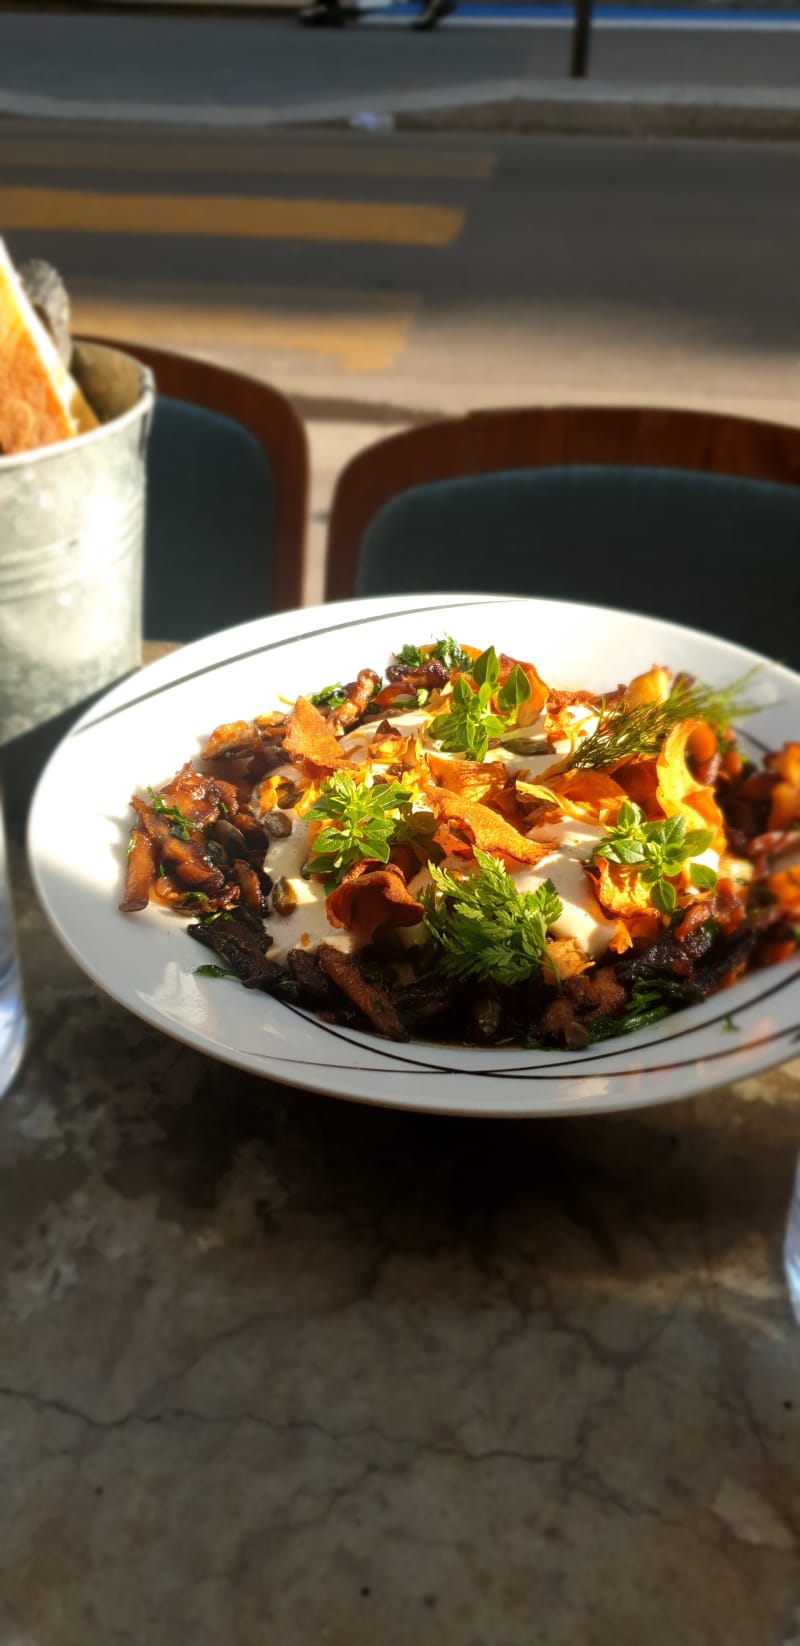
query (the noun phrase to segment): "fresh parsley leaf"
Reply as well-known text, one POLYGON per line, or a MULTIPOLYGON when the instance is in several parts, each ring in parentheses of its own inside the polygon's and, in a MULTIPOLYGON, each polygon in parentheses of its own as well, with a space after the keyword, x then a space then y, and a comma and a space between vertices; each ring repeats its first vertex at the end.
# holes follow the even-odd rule
POLYGON ((709 847, 713 838, 713 829, 687 831, 685 817, 681 812, 663 820, 647 821, 641 807, 626 800, 620 807, 616 825, 607 831, 605 838, 595 849, 593 856, 633 869, 639 876, 643 885, 650 888, 650 901, 659 912, 669 917, 677 906, 676 890, 671 882, 679 874, 684 863, 690 863, 689 874, 698 889, 710 889, 716 884, 717 874, 708 866, 691 862, 709 847))
POLYGON ((461 879, 431 863, 429 867, 432 883, 422 894, 425 926, 442 951, 441 968, 446 975, 477 981, 491 978, 501 984, 516 984, 547 964, 546 933, 562 914, 562 905, 549 879, 533 892, 519 893, 499 860, 477 849, 474 854, 478 869, 461 879))
POLYGON ((437 642, 432 649, 431 655, 439 661, 451 672, 457 671, 461 672, 470 670, 470 660, 459 644, 453 640, 451 636, 447 636, 437 642))
POLYGON ((447 752, 462 753, 468 760, 483 761, 488 751, 490 740, 503 737, 516 719, 520 707, 530 694, 530 685, 523 671, 515 664, 502 688, 498 691, 500 665, 494 647, 490 647, 469 666, 473 684, 467 674, 459 674, 454 682, 448 711, 436 717, 428 728, 430 736, 447 752), (490 706, 496 693, 497 712, 490 706))
POLYGON ((340 683, 328 686, 311 695, 309 701, 318 708, 324 708, 333 709, 339 707, 347 701, 347 695, 344 686, 340 683))
POLYGON ((163 797, 155 793, 152 788, 148 787, 148 792, 153 810, 167 819, 172 826, 172 833, 186 842, 192 838, 192 826, 189 821, 177 806, 168 806, 163 797))
POLYGON ((230 978, 235 979, 236 973, 213 964, 205 964, 194 968, 194 975, 218 979, 230 978))
POLYGON ((414 668, 421 667, 424 661, 423 653, 419 647, 409 644, 405 644, 395 655, 398 662, 410 668, 414 668))
POLYGON ((421 667, 428 658, 433 658, 442 663, 449 672, 470 670, 470 660, 457 642, 449 636, 445 636, 425 651, 414 645, 405 645, 395 654, 397 661, 411 668, 421 667))
POLYGON ((368 785, 357 781, 347 773, 335 773, 322 784, 320 794, 306 816, 311 820, 322 820, 325 826, 316 834, 308 862, 310 872, 320 875, 330 887, 340 884, 348 869, 364 858, 372 858, 384 863, 388 861, 399 813, 410 805, 411 797, 408 790, 398 783, 368 785))

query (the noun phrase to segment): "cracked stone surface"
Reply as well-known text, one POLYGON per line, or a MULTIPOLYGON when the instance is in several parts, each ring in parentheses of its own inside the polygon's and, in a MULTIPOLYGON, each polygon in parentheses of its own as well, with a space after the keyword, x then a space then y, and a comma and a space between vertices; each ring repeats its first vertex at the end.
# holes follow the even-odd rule
POLYGON ((18 862, 16 888, 33 1037, 24 1072, 0 1109, 0 1646, 526 1646, 797 1646, 800 1636, 800 1336, 786 1299, 779 1252, 800 1133, 800 1061, 691 1103, 625 1116, 495 1125, 350 1107, 228 1070, 159 1035, 99 994, 49 935, 18 862))

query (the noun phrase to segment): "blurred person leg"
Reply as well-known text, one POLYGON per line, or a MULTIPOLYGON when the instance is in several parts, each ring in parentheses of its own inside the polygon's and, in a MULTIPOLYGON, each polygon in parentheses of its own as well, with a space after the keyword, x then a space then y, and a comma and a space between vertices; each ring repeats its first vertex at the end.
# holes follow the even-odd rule
MULTIPOLYGON (((309 4, 304 5, 297 14, 299 23, 306 26, 329 27, 342 26, 347 20, 346 13, 339 0, 310 0, 309 4)), ((357 13, 350 14, 355 17, 357 13)))
POLYGON ((421 14, 411 25, 415 31, 429 31, 435 28, 442 19, 452 13, 455 8, 455 0, 426 0, 421 14))

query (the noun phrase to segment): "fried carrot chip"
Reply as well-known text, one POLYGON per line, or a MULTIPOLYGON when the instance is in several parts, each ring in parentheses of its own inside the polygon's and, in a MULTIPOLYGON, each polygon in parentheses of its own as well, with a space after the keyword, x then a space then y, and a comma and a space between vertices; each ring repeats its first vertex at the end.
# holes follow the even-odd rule
POLYGON ((427 795, 428 802, 437 817, 444 822, 452 821, 471 835, 475 846, 484 851, 505 855, 517 861, 535 864, 552 850, 551 844, 531 840, 523 835, 503 818, 487 806, 446 790, 430 788, 427 795))
POLYGON ((653 913, 649 887, 642 884, 641 878, 636 869, 618 864, 612 864, 602 857, 594 860, 590 877, 593 882, 596 897, 605 911, 613 915, 625 917, 653 913))
POLYGON ((673 679, 671 672, 663 666, 653 665, 650 670, 634 677, 626 689, 625 700, 629 707, 634 707, 651 702, 664 702, 669 695, 673 679))
POLYGON ((785 743, 783 749, 766 757, 765 764, 779 778, 772 791, 770 810, 767 827, 769 831, 787 829, 800 820, 800 743, 785 743))
POLYGON ((308 699, 299 696, 289 717, 284 742, 284 748, 288 759, 293 761, 302 760, 317 768, 327 771, 336 771, 347 764, 347 759, 337 739, 330 730, 321 713, 308 699))
POLYGON ((614 777, 629 799, 639 806, 649 821, 655 820, 662 815, 658 797, 658 774, 655 759, 631 759, 614 767, 614 777))
POLYGON ((658 787, 657 792, 659 805, 666 817, 681 813, 685 816, 688 829, 713 828, 712 850, 723 852, 727 844, 723 817, 710 786, 698 784, 687 763, 687 755, 705 727, 705 722, 695 719, 681 721, 670 733, 657 760, 658 787))
POLYGON ((428 754, 427 759, 428 768, 440 787, 470 800, 495 804, 501 791, 508 787, 514 791, 502 762, 482 762, 451 759, 435 754, 428 754))
POLYGON ((340 885, 326 899, 326 912, 330 925, 356 932, 366 940, 370 939, 379 926, 409 926, 420 923, 424 909, 410 894, 400 867, 391 864, 384 866, 372 860, 362 860, 349 871, 340 885))
POLYGON ((794 866, 771 875, 766 882, 768 890, 778 904, 784 909, 793 913, 800 911, 800 866, 794 866))
POLYGON ((551 778, 546 785, 517 781, 517 791, 519 795, 547 801, 562 814, 577 820, 599 821, 604 824, 616 822, 620 806, 626 798, 626 790, 606 772, 579 768, 551 778))
POLYGON ((547 959, 560 981, 579 975, 593 966, 594 962, 583 950, 573 937, 558 939, 551 939, 547 945, 547 959))
POLYGON ((609 948, 617 954, 624 953, 633 946, 633 937, 629 927, 623 919, 617 917, 614 934, 609 944, 609 948))

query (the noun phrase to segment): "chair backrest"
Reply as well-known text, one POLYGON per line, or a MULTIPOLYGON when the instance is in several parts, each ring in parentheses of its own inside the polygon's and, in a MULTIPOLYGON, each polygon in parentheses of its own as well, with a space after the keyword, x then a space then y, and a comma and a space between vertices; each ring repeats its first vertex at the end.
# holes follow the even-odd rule
POLYGON ((308 448, 303 424, 287 400, 276 389, 245 374, 170 351, 128 341, 97 339, 136 357, 152 371, 158 392, 148 447, 145 552, 144 630, 147 639, 189 640, 266 613, 290 609, 302 604, 308 491, 308 448))
POLYGON ((705 413, 601 408, 481 412, 417 428, 378 443, 355 457, 340 478, 332 506, 328 546, 326 596, 330 599, 365 594, 458 590, 537 594, 647 611, 724 634, 800 666, 800 638, 795 618, 800 592, 800 429, 705 413))

